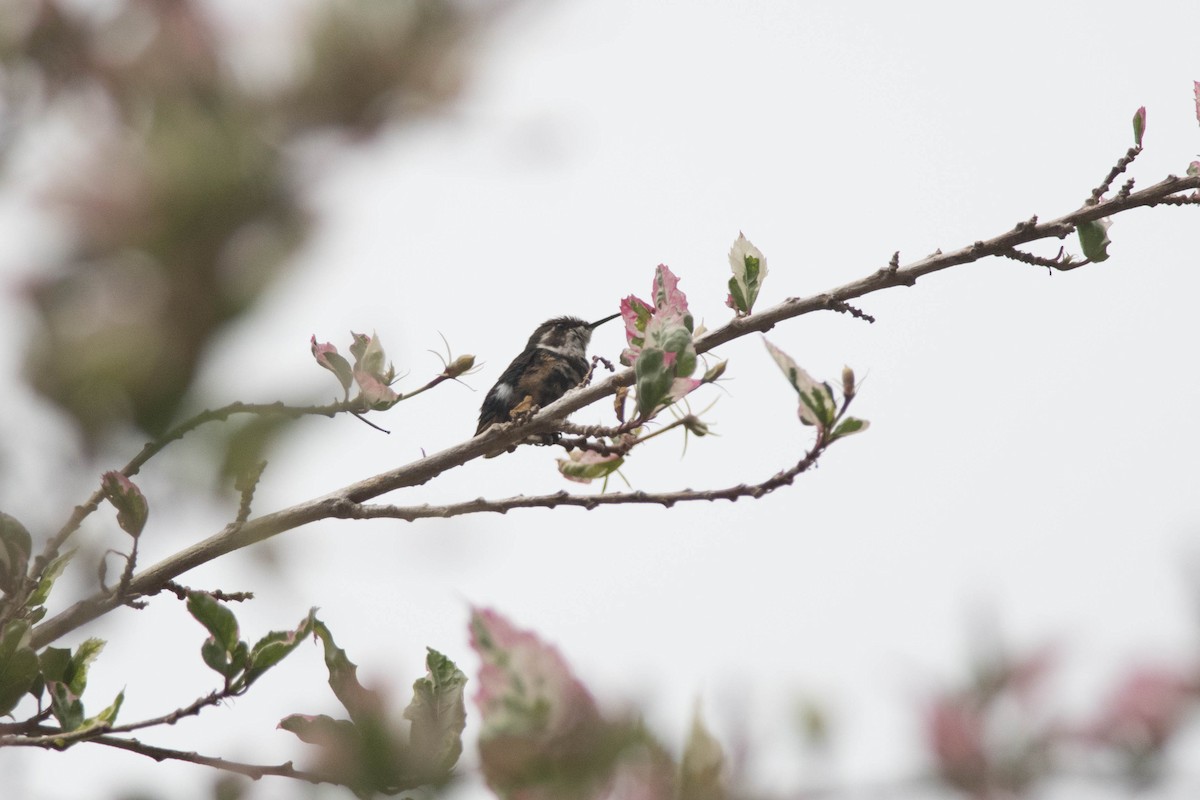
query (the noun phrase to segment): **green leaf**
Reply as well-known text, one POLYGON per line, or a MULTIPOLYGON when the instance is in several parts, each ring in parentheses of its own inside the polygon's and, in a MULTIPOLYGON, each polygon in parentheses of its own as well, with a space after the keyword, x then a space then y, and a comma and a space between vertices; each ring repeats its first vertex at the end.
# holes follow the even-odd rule
POLYGON ((729 259, 733 275, 728 284, 730 293, 725 305, 734 309, 738 316, 750 315, 763 282, 768 272, 765 256, 740 232, 729 252, 729 259))
POLYGON ((20 522, 10 515, 0 512, 0 592, 11 595, 16 591, 25 576, 32 547, 32 540, 28 531, 20 522))
POLYGON ((43 678, 47 681, 68 682, 71 665, 71 652, 69 648, 46 647, 39 655, 39 664, 43 678))
POLYGON ((624 464, 624 458, 617 456, 602 456, 590 451, 572 451, 567 459, 557 459, 557 465, 560 473, 569 480, 582 483, 589 483, 593 480, 604 478, 616 471, 624 464))
POLYGON ((1106 217, 1098 220, 1081 223, 1077 226, 1077 230, 1082 250, 1085 257, 1095 263, 1103 262, 1109 258, 1107 249, 1111 242, 1107 234, 1111 221, 1106 217))
POLYGON ((664 352, 656 348, 647 348, 642 351, 635 365, 637 402, 638 413, 644 418, 648 418, 667 395, 670 390, 674 377, 673 370, 667 369, 664 364, 664 352))
POLYGON ((243 682, 246 687, 255 681, 264 673, 294 651, 304 639, 311 635, 316 621, 314 608, 294 631, 273 631, 261 638, 250 651, 248 658, 248 665, 243 682))
POLYGON ((201 653, 204 663, 212 669, 227 679, 231 679, 238 671, 231 665, 231 655, 215 638, 209 636, 202 645, 201 653))
POLYGON ((12 620, 0 632, 0 715, 10 714, 24 694, 32 688, 39 675, 39 662, 36 652, 29 646, 31 625, 26 620, 12 620))
POLYGON ((357 681, 357 666, 349 660, 344 650, 337 646, 328 627, 318 620, 314 624, 314 631, 323 644, 325 661, 329 675, 329 685, 356 724, 373 724, 377 721, 385 706, 383 699, 375 692, 364 687, 357 681))
POLYGON ((48 681, 47 686, 50 695, 52 712, 62 728, 67 731, 72 731, 82 726, 85 718, 84 708, 81 699, 64 683, 56 681, 48 681))
POLYGON ((328 746, 341 741, 349 749, 357 748, 358 737, 353 723, 347 720, 338 720, 326 715, 312 715, 292 714, 282 719, 277 727, 291 732, 306 743, 328 746))
POLYGON ((239 628, 235 616, 231 610, 207 593, 194 591, 188 594, 187 607, 192 616, 204 626, 225 652, 232 654, 239 641, 239 628))
POLYGON ((442 774, 447 773, 452 769, 462 752, 461 735, 465 727, 466 714, 463 696, 467 677, 452 661, 429 647, 426 661, 427 675, 414 682, 412 700, 403 715, 412 722, 410 741, 414 763, 442 774))
POLYGON ((689 340, 686 346, 677 351, 677 358, 674 369, 674 377, 685 378, 691 376, 696 370, 698 359, 696 351, 689 337, 689 340))
POLYGON ((1146 125, 1146 110, 1143 105, 1135 113, 1132 120, 1135 142, 1136 146, 1141 148, 1146 125))
POLYGON ((69 671, 66 679, 71 690, 77 695, 82 695, 86 687, 88 668, 104 648, 106 641, 96 638, 89 638, 79 645, 71 659, 69 671))
POLYGON ((89 726, 94 725, 103 725, 108 726, 114 723, 124 699, 124 689, 122 689, 111 704, 98 714, 88 720, 85 724, 89 726))
POLYGON ((141 491, 130 479, 121 472, 109 471, 102 476, 101 488, 109 502, 117 509, 118 526, 134 538, 140 536, 148 518, 148 503, 141 491))
POLYGON ((748 314, 748 305, 742 293, 741 287, 736 277, 731 277, 728 282, 728 286, 733 307, 741 314, 748 314))
POLYGON ((803 423, 827 429, 836 415, 836 406, 829 386, 816 381, 789 356, 764 337, 763 341, 772 357, 800 397, 799 416, 803 423))
POLYGON ((815 384, 811 389, 800 393, 801 404, 800 411, 800 417, 803 422, 816 425, 827 430, 836 417, 837 411, 831 388, 826 384, 815 384))
POLYGON ((864 431, 869 427, 869 422, 864 420, 853 417, 846 417, 838 425, 832 433, 831 440, 835 440, 839 438, 864 431))
POLYGON ((77 550, 72 549, 59 555, 48 564, 35 590, 30 597, 29 606, 34 607, 39 606, 45 603, 55 582, 65 569, 66 566, 77 550))
POLYGON ((239 641, 235 646, 233 651, 230 655, 230 664, 233 674, 239 673, 245 670, 249 663, 249 646, 247 642, 243 641, 239 641))

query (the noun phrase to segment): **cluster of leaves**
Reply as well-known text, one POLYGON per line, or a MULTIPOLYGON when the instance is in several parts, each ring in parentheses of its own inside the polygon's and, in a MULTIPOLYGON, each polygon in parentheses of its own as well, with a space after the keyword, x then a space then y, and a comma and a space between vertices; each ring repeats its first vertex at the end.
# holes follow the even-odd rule
POLYGON ((440 785, 449 780, 462 750, 461 735, 465 727, 466 713, 463 697, 466 678, 450 659, 430 648, 426 660, 427 674, 414 683, 412 700, 401 715, 409 730, 391 712, 384 696, 363 686, 357 679, 357 667, 336 644, 327 626, 316 620, 311 628, 323 645, 330 687, 347 712, 350 719, 335 719, 327 715, 292 714, 281 721, 279 726, 320 749, 316 765, 321 776, 350 788, 364 799, 378 793, 394 794, 424 785, 440 785))
POLYGON ((318 343, 314 334, 311 339, 312 353, 318 364, 334 374, 345 392, 345 399, 349 400, 350 387, 356 383, 359 387, 361 403, 367 408, 375 410, 386 410, 400 400, 399 395, 390 387, 396 379, 395 368, 388 360, 377 334, 368 335, 351 332, 353 341, 349 348, 354 360, 353 366, 343 357, 332 343, 318 343))
POLYGON ((310 634, 318 623, 313 609, 295 629, 288 631, 272 631, 261 638, 252 646, 240 638, 240 629, 234 613, 224 604, 207 592, 191 591, 187 597, 187 610, 210 634, 201 647, 201 655, 205 664, 223 677, 225 694, 236 695, 243 693, 269 669, 284 659, 310 634))
POLYGON ((676 402, 702 383, 689 377, 696 371, 698 357, 693 343, 694 321, 688 308, 686 295, 678 289, 678 279, 665 264, 656 268, 652 289, 652 304, 631 295, 621 301, 620 308, 625 325, 628 345, 620 357, 621 364, 634 367, 637 383, 636 409, 643 420, 651 417, 660 406, 676 402))
POLYGON ((350 403, 350 388, 357 383, 359 392, 351 406, 363 411, 372 410, 382 411, 448 380, 455 380, 474 371, 475 359, 471 354, 443 359, 444 370, 423 386, 405 394, 398 393, 391 387, 397 379, 395 368, 388 359, 377 334, 368 335, 351 332, 352 342, 349 349, 354 360, 353 364, 346 360, 332 343, 318 343, 315 334, 310 340, 312 354, 319 365, 334 374, 344 391, 344 402, 350 403))
POLYGON ((924 711, 925 742, 933 758, 938 780, 974 798, 1027 796, 1039 783, 1065 771, 1070 755, 1096 755, 1096 761, 1118 765, 1119 773, 1131 786, 1144 787, 1160 779, 1168 746, 1200 704, 1200 665, 1182 669, 1164 666, 1133 668, 1121 676, 1097 712, 1081 724, 1058 718, 1048 702, 1046 683, 1056 662, 1052 651, 1044 648, 1016 660, 999 653, 977 663, 971 678, 963 685, 940 692, 929 700, 924 711))
MULTIPOLYGON (((640 437, 640 426, 703 385, 717 381, 727 369, 727 361, 718 362, 699 379, 691 377, 697 369, 696 336, 703 332, 697 330, 684 293, 679 288, 679 280, 667 265, 661 264, 655 270, 651 295, 653 303, 631 295, 621 301, 620 310, 625 326, 627 346, 620 355, 620 363, 634 368, 637 415, 634 425, 625 425, 602 450, 575 451, 558 461, 559 470, 568 480, 583 482, 607 478, 623 465, 626 451, 653 435, 640 437)), ((844 414, 855 393, 854 373, 847 368, 843 372, 843 401, 838 405, 828 384, 815 381, 786 354, 768 342, 768 349, 800 397, 800 419, 804 424, 818 427, 818 448, 824 448, 841 437, 867 429, 867 422, 844 414)), ((740 232, 728 253, 732 272, 726 304, 739 318, 750 316, 768 272, 766 256, 740 232)), ((708 435, 708 426, 694 414, 678 415, 671 428, 677 425, 698 436, 708 435)), ((618 394, 617 417, 623 421, 622 398, 618 394)))
POLYGON ((40 577, 32 583, 27 574, 32 548, 32 539, 26 528, 14 517, 0 511, 0 591, 4 595, 0 602, 0 715, 10 715, 27 692, 41 704, 44 693, 49 692, 53 711, 68 731, 83 725, 83 709, 78 699, 86 683, 87 668, 103 646, 100 640, 89 640, 80 646, 75 653, 57 648, 48 648, 40 654, 31 646, 31 627, 46 616, 45 604, 55 583, 75 553, 68 551, 51 560, 40 572, 40 577))

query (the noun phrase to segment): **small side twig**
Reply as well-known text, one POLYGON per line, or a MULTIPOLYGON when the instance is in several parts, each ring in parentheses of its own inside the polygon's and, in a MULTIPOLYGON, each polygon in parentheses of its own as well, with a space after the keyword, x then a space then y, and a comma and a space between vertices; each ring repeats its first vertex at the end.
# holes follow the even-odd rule
POLYGON ((844 301, 831 300, 829 304, 829 309, 835 311, 848 314, 856 318, 864 320, 871 324, 876 322, 875 317, 844 301))
POLYGON ((1041 257, 1016 248, 1011 248, 996 253, 999 255, 1014 260, 1033 265, 1061 271, 1069 271, 1093 263, 1087 259, 1077 261, 1071 256, 1065 252, 1065 248, 1060 247, 1058 254, 1052 258, 1041 257))
MULTIPOLYGON (((219 590, 204 590, 205 593, 222 602, 242 602, 254 599, 254 592, 226 592, 219 590)), ((159 591, 169 591, 182 601, 186 601, 189 595, 196 590, 173 581, 166 581, 159 591)))
MULTIPOLYGON (((1134 145, 1112 167, 1101 184, 1093 189, 1085 205, 1092 206, 1097 205, 1100 201, 1101 197, 1109 191, 1114 180, 1123 173, 1142 151, 1142 145, 1134 145)), ((1120 197, 1128 197, 1130 191, 1125 191, 1120 197)), ((1128 189, 1132 190, 1132 184, 1128 189)))
POLYGON ((262 460, 240 474, 235 482, 235 487, 240 493, 240 502, 236 522, 243 523, 249 519, 253 498, 258 484, 267 465, 267 460, 262 460))

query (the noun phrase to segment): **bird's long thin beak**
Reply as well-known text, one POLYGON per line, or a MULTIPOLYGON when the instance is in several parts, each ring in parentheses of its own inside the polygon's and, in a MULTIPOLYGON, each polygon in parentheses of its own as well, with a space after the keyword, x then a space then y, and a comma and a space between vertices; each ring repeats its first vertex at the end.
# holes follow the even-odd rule
POLYGON ((589 328, 594 330, 595 328, 604 323, 621 316, 620 313, 617 313, 604 318, 596 322, 590 324, 589 328))

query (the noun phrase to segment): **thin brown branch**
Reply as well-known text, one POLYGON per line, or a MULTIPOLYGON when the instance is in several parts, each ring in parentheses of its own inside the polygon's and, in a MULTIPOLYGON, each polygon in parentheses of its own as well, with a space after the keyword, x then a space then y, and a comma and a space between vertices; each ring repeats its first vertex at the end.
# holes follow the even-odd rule
MULTIPOLYGON (((1094 205, 1099 202, 1101 197, 1109 191, 1114 180, 1123 173, 1142 151, 1142 145, 1134 145, 1116 163, 1110 170, 1101 184, 1093 189, 1087 202, 1088 205, 1094 205)), ((1128 192, 1122 192, 1122 196, 1128 196, 1128 192)))
POLYGON ((249 519, 254 494, 263 473, 267 465, 267 461, 261 460, 238 476, 235 482, 235 487, 240 493, 240 501, 236 521, 243 523, 249 519))
POLYGON ((336 516, 352 519, 371 519, 388 518, 409 521, 430 518, 446 518, 478 513, 495 513, 504 514, 511 510, 526 508, 554 508, 562 506, 573 506, 591 510, 600 506, 628 504, 660 505, 669 508, 685 502, 728 500, 734 502, 742 497, 759 498, 783 486, 790 485, 798 475, 814 466, 824 449, 824 445, 812 448, 794 467, 786 469, 759 483, 738 485, 720 489, 704 490, 687 489, 668 492, 647 492, 639 491, 592 495, 578 495, 563 491, 547 495, 533 496, 520 495, 496 500, 479 499, 440 506, 427 505, 405 507, 393 505, 340 503, 336 505, 336 516))
POLYGON ((128 739, 112 736, 101 736, 89 741, 102 745, 124 750, 146 756, 160 762, 167 760, 181 761, 214 768, 243 775, 255 780, 268 776, 285 777, 305 781, 313 784, 338 782, 331 778, 317 773, 296 769, 290 761, 275 765, 258 765, 202 755, 198 753, 171 749, 145 744, 136 739, 128 739))
POLYGON ((237 694, 229 691, 215 691, 194 701, 190 704, 160 716, 118 726, 101 725, 69 731, 39 725, 34 735, 0 737, 0 747, 11 746, 43 747, 60 749, 68 745, 84 741, 93 741, 107 734, 125 733, 166 724, 173 725, 182 718, 198 715, 202 709, 214 705, 237 694))
MULTIPOLYGON (((634 383, 633 369, 627 369, 572 392, 541 409, 524 425, 496 425, 479 436, 378 475, 366 478, 318 498, 231 526, 164 559, 135 576, 129 590, 142 594, 155 593, 167 582, 190 569, 293 528, 338 515, 338 512, 397 489, 419 486, 444 473, 480 457, 514 445, 531 435, 552 432, 572 413, 634 383)), ((781 322, 888 288, 915 285, 918 279, 932 273, 1003 254, 1019 246, 1045 239, 1061 239, 1073 233, 1078 224, 1168 202, 1184 191, 1200 189, 1200 177, 1169 177, 1140 191, 1087 205, 1050 221, 1021 224, 997 236, 950 252, 938 252, 902 267, 898 261, 830 291, 805 298, 792 298, 746 317, 737 317, 694 342, 699 354, 754 332, 766 332, 781 322)), ((32 645, 39 648, 109 611, 116 605, 112 598, 99 593, 73 605, 34 629, 32 645)))

